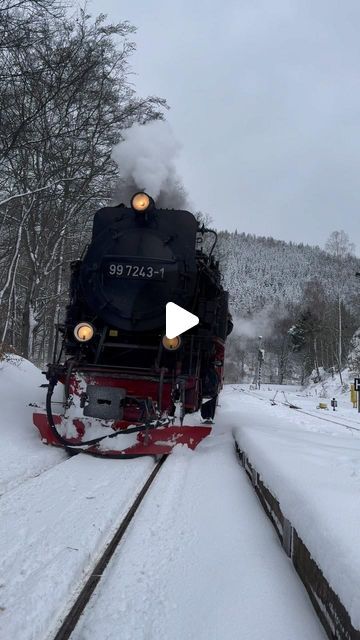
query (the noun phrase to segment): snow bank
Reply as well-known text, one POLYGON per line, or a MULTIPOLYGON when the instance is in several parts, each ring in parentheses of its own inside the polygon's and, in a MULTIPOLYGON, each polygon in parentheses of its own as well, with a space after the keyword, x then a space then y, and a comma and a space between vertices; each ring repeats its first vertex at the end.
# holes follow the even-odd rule
POLYGON ((28 404, 36 402, 44 402, 46 390, 39 386, 46 381, 40 370, 28 361, 18 356, 13 356, 8 360, 0 361, 0 427, 1 447, 0 468, 0 495, 16 486, 25 480, 38 474, 66 458, 66 454, 62 451, 45 446, 41 443, 39 435, 32 422, 32 416, 33 408, 28 404))
POLYGON ((342 371, 342 380, 341 380, 338 372, 331 373, 326 372, 320 367, 321 381, 315 381, 310 378, 309 383, 305 386, 301 390, 304 395, 312 395, 324 398, 330 398, 339 395, 349 394, 350 384, 354 383, 354 375, 347 368, 342 371))
POLYGON ((358 544, 360 515, 360 433, 343 429, 339 426, 320 421, 280 406, 272 407, 253 397, 232 391, 225 396, 226 415, 233 425, 236 439, 262 477, 264 483, 278 500, 285 516, 290 520, 333 589, 338 595, 348 612, 355 628, 360 629, 360 549, 358 544))

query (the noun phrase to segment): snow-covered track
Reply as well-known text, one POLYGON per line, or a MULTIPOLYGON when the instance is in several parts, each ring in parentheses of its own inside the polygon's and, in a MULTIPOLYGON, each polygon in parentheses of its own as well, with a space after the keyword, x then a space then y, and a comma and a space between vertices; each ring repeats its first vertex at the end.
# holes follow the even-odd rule
MULTIPOLYGON (((151 458, 121 461, 97 459, 81 455, 68 459, 67 468, 61 465, 33 480, 4 499, 1 509, 0 545, 2 552, 0 563, 0 637, 27 640, 51 640, 69 637, 73 640, 92 640, 99 638, 130 640, 159 639, 172 640, 221 638, 227 640, 237 637, 240 629, 248 629, 248 637, 302 640, 323 640, 323 633, 303 589, 274 538, 271 528, 254 497, 234 452, 232 434, 228 431, 208 438, 196 451, 178 447, 160 470, 127 529, 112 555, 110 546, 120 524, 126 519, 135 500, 154 471, 155 463, 151 458), (109 548, 110 560, 106 566, 99 564, 105 548, 109 548), (96 578, 88 594, 79 597, 89 579, 96 578), (76 610, 76 615, 67 629, 63 628, 76 610), (263 613, 259 617, 259 601, 263 613)), ((227 427, 228 419, 225 414, 222 427, 227 427)))
POLYGON ((3 496, 0 502, 0 546, 2 551, 0 558, 0 637, 28 640, 53 638, 94 568, 105 548, 111 540, 154 468, 154 460, 150 457, 122 461, 97 459, 83 454, 66 459, 65 464, 54 465, 49 471, 29 480, 3 496))
POLYGON ((167 457, 163 455, 155 466, 115 533, 110 541, 106 546, 89 577, 80 592, 72 607, 63 620, 60 626, 52 640, 68 640, 75 628, 81 615, 85 609, 108 564, 119 545, 127 529, 140 505, 167 457))
POLYGON ((333 419, 329 417, 320 416, 313 412, 306 411, 299 407, 296 407, 296 411, 300 413, 314 417, 323 421, 326 421, 343 427, 347 429, 352 431, 356 431, 360 432, 360 427, 355 427, 333 419))
MULTIPOLYGON (((298 406, 293 404, 289 402, 283 402, 279 401, 275 402, 270 400, 271 404, 279 404, 287 407, 299 413, 313 417, 319 420, 325 421, 330 423, 335 424, 344 428, 351 431, 356 431, 360 432, 360 427, 355 427, 335 419, 328 417, 321 416, 314 412, 307 411, 298 406)), ((269 405, 269 399, 263 397, 253 392, 246 391, 245 389, 241 388, 240 391, 251 397, 255 397, 259 400, 269 405)), ((346 419, 355 422, 351 417, 346 419)))
POLYGON ((64 457, 49 463, 49 466, 41 467, 38 470, 34 469, 32 470, 26 475, 13 478, 10 476, 6 483, 4 481, 3 487, 0 487, 0 500, 36 478, 38 478, 49 472, 56 467, 60 467, 61 465, 65 465, 70 457, 64 452, 64 457))

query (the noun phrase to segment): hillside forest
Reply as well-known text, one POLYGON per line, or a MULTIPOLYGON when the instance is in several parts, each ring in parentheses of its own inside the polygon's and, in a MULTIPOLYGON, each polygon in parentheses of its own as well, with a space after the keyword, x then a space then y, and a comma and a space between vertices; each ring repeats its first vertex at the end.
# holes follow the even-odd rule
MULTIPOLYGON (((265 350, 261 376, 264 381, 278 383, 303 382, 311 376, 321 380, 322 372, 335 373, 347 366, 349 353, 353 351, 357 338, 352 339, 359 325, 360 301, 360 281, 356 274, 360 269, 360 261, 353 254, 354 248, 345 232, 335 231, 330 234, 324 249, 240 233, 220 232, 219 238, 218 256, 223 265, 224 281, 229 292, 234 319, 234 330, 230 337, 227 350, 227 381, 232 382, 243 381, 254 382, 258 366, 258 348, 265 350)), ((352 360, 350 364, 354 372, 358 371, 360 362, 352 360)))

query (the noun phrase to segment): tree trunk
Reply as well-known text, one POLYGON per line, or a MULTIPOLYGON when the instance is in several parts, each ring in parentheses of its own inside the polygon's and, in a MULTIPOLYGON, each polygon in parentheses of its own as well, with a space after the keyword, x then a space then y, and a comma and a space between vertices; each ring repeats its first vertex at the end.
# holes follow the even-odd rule
POLYGON ((339 323, 339 343, 338 347, 339 359, 339 367, 341 370, 342 362, 342 324, 341 297, 339 293, 338 303, 339 323))
POLYGON ((59 320, 59 316, 61 307, 60 302, 60 298, 62 290, 63 276, 63 271, 64 267, 63 263, 64 257, 64 237, 62 237, 59 249, 59 265, 56 271, 56 302, 52 317, 49 318, 49 320, 51 327, 49 342, 48 347, 48 359, 49 363, 52 359, 55 342, 55 333, 57 329, 55 325, 59 320))
POLYGON ((317 339, 318 338, 314 337, 314 341, 313 345, 314 351, 314 368, 315 368, 317 373, 318 381, 322 380, 321 379, 319 368, 317 350, 317 339))
POLYGON ((31 359, 33 355, 34 335, 37 325, 35 318, 35 311, 33 299, 34 297, 34 287, 32 286, 26 296, 23 310, 22 323, 22 354, 24 358, 31 359))

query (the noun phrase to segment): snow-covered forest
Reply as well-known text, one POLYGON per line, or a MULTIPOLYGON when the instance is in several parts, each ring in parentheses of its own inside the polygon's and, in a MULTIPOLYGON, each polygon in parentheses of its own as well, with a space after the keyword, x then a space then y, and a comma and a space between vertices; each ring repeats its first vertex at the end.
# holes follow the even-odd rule
POLYGON ((53 349, 54 323, 66 299, 70 261, 78 257, 86 243, 89 231, 88 223, 95 211, 110 201, 113 192, 117 168, 111 157, 112 147, 122 139, 122 132, 134 123, 143 123, 163 117, 166 106, 165 100, 154 96, 137 96, 130 73, 129 61, 135 46, 132 40, 134 29, 128 22, 111 25, 103 15, 93 19, 82 9, 72 16, 58 0, 6 0, 0 3, 0 224, 0 321, 1 329, 0 342, 39 363, 48 360, 53 349))
POLYGON ((225 284, 229 292, 235 323, 234 331, 229 340, 228 353, 227 379, 232 382, 243 380, 251 381, 256 376, 259 336, 262 336, 261 345, 265 352, 263 379, 269 382, 302 381, 315 370, 315 375, 321 376, 321 370, 337 371, 346 365, 353 335, 359 325, 360 307, 360 280, 355 276, 360 269, 360 261, 353 254, 353 248, 345 232, 332 232, 324 249, 240 233, 220 232, 218 253, 222 266, 225 284))

